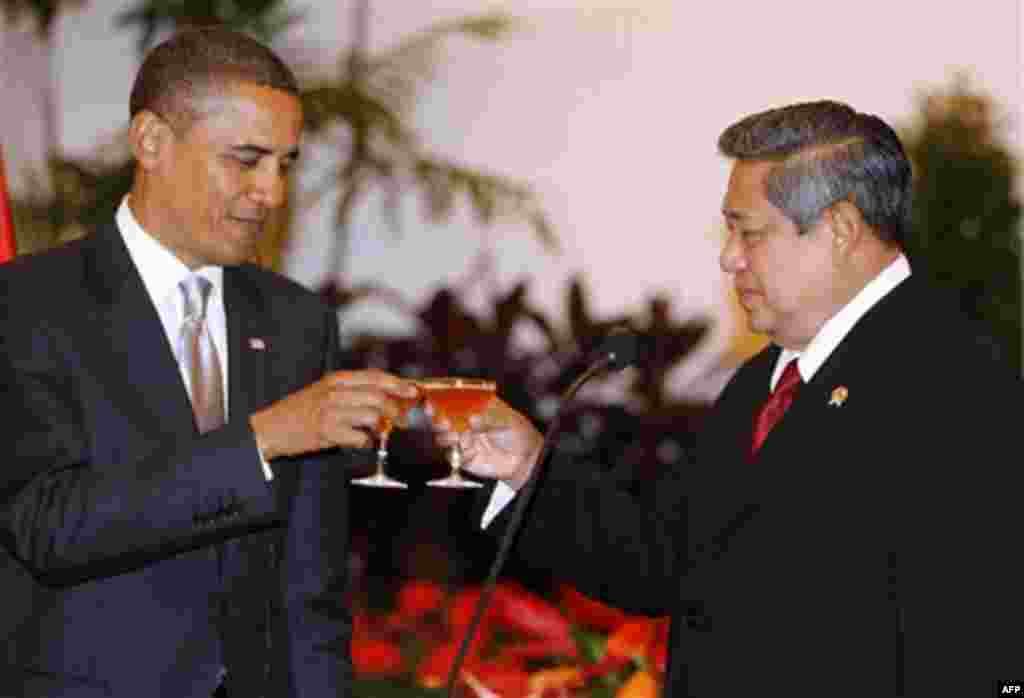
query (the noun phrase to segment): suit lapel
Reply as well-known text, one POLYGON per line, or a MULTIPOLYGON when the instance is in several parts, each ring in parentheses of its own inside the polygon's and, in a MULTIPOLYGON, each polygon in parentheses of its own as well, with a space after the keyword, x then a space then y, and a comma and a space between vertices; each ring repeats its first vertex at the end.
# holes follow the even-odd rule
MULTIPOLYGON (((760 455, 767 459, 775 450, 792 456, 798 440, 806 450, 809 444, 821 444, 830 435, 838 435, 844 439, 847 432, 844 427, 854 414, 859 414, 865 400, 873 402, 885 391, 880 384, 888 361, 886 337, 899 336, 899 327, 915 304, 919 286, 912 276, 896 287, 863 315, 815 374, 812 380, 803 387, 787 413, 766 439, 760 455), (834 398, 840 388, 845 390, 845 398, 837 402, 834 398)), ((842 444, 826 444, 836 448, 842 444)))
MULTIPOLYGON (((281 355, 282 347, 278 346, 284 339, 278 326, 283 320, 274 316, 274 311, 262 288, 241 267, 224 269, 224 287, 229 353, 229 405, 230 419, 248 419, 252 413, 283 397, 280 382, 274 378, 273 366, 274 358, 281 355)), ((274 469, 274 488, 280 512, 287 511, 286 505, 293 493, 296 479, 295 463, 274 469)))
POLYGON ((85 361, 85 365, 109 366, 110 372, 104 379, 104 386, 146 434, 163 434, 171 440, 195 429, 191 405, 177 363, 158 315, 115 225, 101 227, 92 235, 86 249, 85 270, 86 286, 94 300, 95 318, 84 317, 86 324, 81 333, 84 350, 95 353, 96 359, 85 361))
POLYGON ((229 410, 232 418, 247 418, 255 411, 270 403, 270 358, 275 348, 270 343, 270 322, 272 313, 260 288, 247 280, 242 270, 238 268, 225 268, 224 273, 224 299, 227 324, 227 339, 229 355, 229 410))
MULTIPOLYGON (((723 436, 723 442, 718 447, 723 453, 733 453, 735 463, 746 463, 749 458, 750 446, 753 435, 755 415, 770 395, 770 379, 781 350, 778 346, 770 345, 750 361, 742 370, 742 375, 737 377, 734 393, 730 397, 728 405, 729 414, 723 423, 732 425, 732 429, 741 429, 741 434, 730 433, 723 436)), ((762 453, 772 438, 775 428, 769 434, 762 446, 762 453)))

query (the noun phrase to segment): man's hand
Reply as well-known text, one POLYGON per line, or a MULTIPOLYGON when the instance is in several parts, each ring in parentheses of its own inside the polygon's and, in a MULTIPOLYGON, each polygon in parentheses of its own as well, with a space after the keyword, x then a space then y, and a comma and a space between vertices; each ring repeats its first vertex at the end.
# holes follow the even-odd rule
POLYGON ((503 480, 514 489, 518 489, 526 482, 537 460, 543 441, 543 436, 524 415, 514 410, 499 398, 494 398, 484 413, 471 417, 469 421, 472 430, 460 436, 452 431, 450 423, 433 414, 428 403, 426 410, 431 418, 439 444, 452 447, 459 440, 464 456, 463 469, 481 477, 503 480))
POLYGON ((372 369, 360 371, 337 371, 253 414, 249 419, 261 453, 267 461, 280 456, 303 454, 335 446, 356 448, 369 446, 373 440, 372 435, 383 415, 395 419, 400 411, 394 399, 400 397, 415 397, 417 393, 415 384, 379 370, 372 369))

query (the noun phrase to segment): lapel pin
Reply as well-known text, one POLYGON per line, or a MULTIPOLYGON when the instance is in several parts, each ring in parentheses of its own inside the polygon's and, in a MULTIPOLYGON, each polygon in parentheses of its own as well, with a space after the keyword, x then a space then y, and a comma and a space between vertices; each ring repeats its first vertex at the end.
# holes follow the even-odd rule
POLYGON ((833 390, 828 405, 839 407, 844 404, 849 395, 849 390, 844 386, 838 386, 833 390))
POLYGON ((248 340, 249 348, 256 351, 262 351, 266 349, 266 345, 265 341, 261 338, 257 337, 253 337, 248 340))

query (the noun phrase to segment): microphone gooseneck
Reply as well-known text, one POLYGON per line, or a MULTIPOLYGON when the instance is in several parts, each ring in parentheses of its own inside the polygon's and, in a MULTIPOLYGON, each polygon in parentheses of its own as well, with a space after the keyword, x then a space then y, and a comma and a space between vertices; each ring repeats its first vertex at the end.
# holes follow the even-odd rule
POLYGON ((497 579, 522 522, 525 511, 532 499, 541 472, 548 459, 554 443, 554 437, 560 429, 565 407, 588 380, 598 373, 608 370, 617 371, 635 363, 640 352, 639 341, 636 335, 623 331, 617 331, 608 335, 598 348, 590 355, 594 358, 585 371, 573 381, 563 394, 555 414, 547 430, 535 465, 526 481, 517 493, 515 505, 495 558, 483 587, 472 618, 449 672, 446 683, 446 696, 452 698, 454 686, 472 639, 492 598, 497 579))

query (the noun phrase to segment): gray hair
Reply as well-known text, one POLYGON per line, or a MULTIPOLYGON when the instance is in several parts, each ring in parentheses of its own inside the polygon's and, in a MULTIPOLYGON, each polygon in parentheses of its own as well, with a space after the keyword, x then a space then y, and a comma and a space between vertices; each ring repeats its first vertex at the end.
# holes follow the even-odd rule
POLYGON ((841 200, 848 200, 857 207, 868 224, 874 228, 881 239, 901 245, 906 239, 910 223, 912 188, 912 168, 896 133, 878 117, 858 112, 844 104, 832 100, 795 104, 754 114, 731 125, 719 136, 718 147, 722 155, 741 160, 765 160, 778 162, 766 178, 766 197, 805 233, 818 219, 825 209, 841 200))

